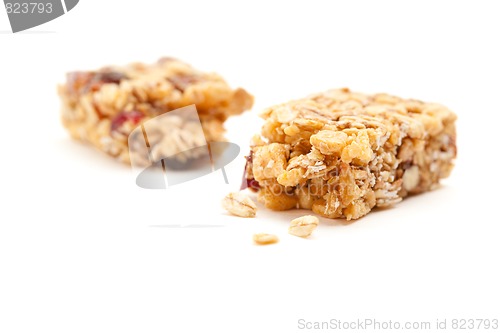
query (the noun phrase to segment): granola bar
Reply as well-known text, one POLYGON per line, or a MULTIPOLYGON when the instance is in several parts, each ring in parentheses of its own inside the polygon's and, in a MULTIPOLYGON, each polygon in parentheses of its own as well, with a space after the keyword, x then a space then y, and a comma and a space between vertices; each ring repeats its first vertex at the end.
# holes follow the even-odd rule
POLYGON ((251 188, 259 191, 258 198, 267 207, 274 210, 285 210, 295 208, 309 209, 318 214, 330 218, 358 219, 377 207, 391 206, 409 195, 431 190, 437 186, 440 179, 450 175, 456 153, 455 114, 442 105, 410 99, 404 99, 386 94, 367 95, 353 92, 345 88, 312 95, 306 98, 268 108, 262 115, 265 120, 261 134, 254 136, 245 171, 246 184, 251 188))
MULTIPOLYGON (((173 58, 162 58, 156 63, 149 65, 138 63, 122 66, 106 67, 96 71, 76 72, 68 73, 66 83, 59 86, 59 92, 62 102, 62 122, 74 138, 90 143, 106 153, 124 162, 129 163, 128 137, 132 130, 148 120, 172 110, 195 104, 200 119, 193 119, 178 117, 171 117, 167 120, 176 124, 149 123, 159 128, 152 128, 153 132, 148 143, 151 152, 168 150, 171 155, 207 141, 224 141, 223 123, 229 116, 239 114, 251 108, 254 98, 241 88, 233 89, 217 74, 198 71, 189 65, 173 58), (197 131, 195 123, 201 121, 202 131, 197 131), (165 140, 162 130, 171 132, 165 140), (174 124, 178 130, 174 133, 170 130, 174 124), (205 137, 196 134, 203 132, 205 137)), ((182 155, 181 162, 197 157, 182 155)), ((143 164, 149 163, 145 157, 143 164)))

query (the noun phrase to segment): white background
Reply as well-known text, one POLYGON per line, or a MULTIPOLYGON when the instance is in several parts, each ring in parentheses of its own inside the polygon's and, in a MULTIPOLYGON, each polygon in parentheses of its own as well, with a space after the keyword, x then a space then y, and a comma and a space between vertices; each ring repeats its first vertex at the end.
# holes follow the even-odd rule
POLYGON ((58 19, 24 33, 11 34, 5 11, 0 10, 0 169, 0 333, 29 332, 299 332, 297 321, 302 318, 308 321, 347 320, 369 317, 381 320, 434 322, 438 318, 500 318, 498 187, 498 136, 500 132, 500 67, 498 1, 296 1, 276 2, 198 1, 112 1, 82 0, 71 12, 58 19), (277 213, 260 208, 257 219, 240 219, 226 215, 220 207, 220 199, 229 191, 238 189, 248 140, 259 128, 258 112, 264 107, 326 89, 345 86, 360 92, 385 92, 445 104, 458 114, 458 157, 455 170, 439 190, 405 200, 394 208, 375 212, 352 224, 323 219, 311 239, 300 239, 286 234, 289 220, 306 212, 277 213), (242 147, 241 155, 226 168, 231 184, 224 185, 220 172, 164 191, 147 191, 136 187, 128 169, 91 148, 71 140, 60 124, 56 85, 64 80, 65 71, 138 61, 151 62, 166 54, 180 58, 203 70, 220 72, 234 86, 243 86, 257 97, 252 112, 228 121, 228 138, 242 147), (282 239, 278 245, 260 247, 252 245, 252 233, 273 232, 282 239), (222 224, 212 228, 168 228, 177 222, 222 224))

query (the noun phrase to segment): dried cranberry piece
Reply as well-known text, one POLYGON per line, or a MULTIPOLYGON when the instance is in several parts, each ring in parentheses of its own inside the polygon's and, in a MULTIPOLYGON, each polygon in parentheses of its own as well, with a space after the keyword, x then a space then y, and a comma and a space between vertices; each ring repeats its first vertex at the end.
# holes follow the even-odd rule
POLYGON ((253 191, 256 192, 261 189, 260 188, 260 184, 253 177, 247 178, 247 170, 252 168, 253 157, 253 153, 251 151, 250 155, 245 157, 246 158, 246 162, 244 170, 242 183, 240 189, 241 190, 248 188, 253 191))
POLYGON ((119 113, 112 119, 111 126, 111 131, 118 131, 126 122, 130 122, 134 125, 137 125, 145 115, 141 112, 136 110, 131 110, 133 111, 123 111, 119 113))
POLYGON ((113 83, 114 84, 119 84, 123 80, 129 78, 124 74, 119 72, 107 71, 105 72, 72 72, 67 74, 67 83, 69 90, 72 94, 80 94, 85 93, 89 91, 93 92, 99 90, 103 84, 113 83))
POLYGON ((98 73, 95 77, 99 79, 99 81, 106 83, 114 83, 118 84, 119 83, 123 80, 128 79, 128 78, 124 73, 116 72, 101 72, 103 73, 98 73))
POLYGON ((95 73, 94 77, 92 79, 89 83, 86 89, 89 91, 94 91, 92 92, 99 90, 103 84, 118 84, 123 80, 128 79, 128 78, 125 74, 118 72, 114 72, 110 71, 108 72, 101 72, 95 73))
POLYGON ((174 87, 176 89, 182 92, 184 92, 187 88, 189 86, 199 81, 199 78, 193 75, 178 75, 167 79, 174 87))
POLYGON ((260 189, 260 183, 253 178, 251 179, 246 179, 247 183, 246 184, 246 188, 248 188, 254 192, 258 192, 260 189))

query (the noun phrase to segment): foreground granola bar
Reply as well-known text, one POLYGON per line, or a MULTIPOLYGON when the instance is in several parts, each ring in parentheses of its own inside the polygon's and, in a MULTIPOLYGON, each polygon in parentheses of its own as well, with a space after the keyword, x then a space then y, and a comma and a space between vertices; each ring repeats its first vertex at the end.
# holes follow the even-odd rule
POLYGON ((259 200, 272 210, 285 210, 295 208, 310 209, 316 213, 329 218, 357 219, 367 214, 373 208, 393 205, 408 195, 433 189, 444 178, 450 174, 456 154, 455 114, 442 105, 400 98, 385 94, 369 95, 351 92, 347 89, 339 89, 317 94, 298 100, 268 108, 262 115, 265 121, 261 134, 254 137, 250 155, 247 159, 246 176, 248 186, 259 191, 259 200))
MULTIPOLYGON (((195 104, 199 115, 199 120, 185 119, 172 117, 168 120, 179 122, 174 125, 179 129, 178 134, 171 131, 172 127, 158 122, 157 127, 149 138, 152 155, 159 151, 173 155, 182 152, 183 148, 207 141, 222 141, 224 137, 223 123, 229 116, 239 114, 251 108, 254 98, 242 89, 231 89, 225 81, 217 74, 198 71, 189 65, 173 58, 162 58, 156 63, 149 65, 137 63, 122 67, 118 66, 106 67, 96 71, 74 72, 67 74, 67 82, 59 87, 59 94, 62 100, 62 122, 74 138, 90 143, 108 154, 130 164, 127 139, 133 129, 148 120, 168 111, 195 104), (201 121, 204 137, 195 137, 196 123, 201 121), (163 140, 162 126, 169 133, 168 140, 163 140), (185 140, 191 141, 184 145, 185 140)), ((187 157, 183 154, 180 162, 187 162, 187 157)), ((144 164, 150 163, 144 158, 144 164)))

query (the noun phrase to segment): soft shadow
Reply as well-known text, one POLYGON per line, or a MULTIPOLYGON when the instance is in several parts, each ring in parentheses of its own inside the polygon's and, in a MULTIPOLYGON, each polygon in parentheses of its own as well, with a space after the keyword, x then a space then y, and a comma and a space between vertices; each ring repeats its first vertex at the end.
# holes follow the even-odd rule
POLYGON ((75 161, 93 166, 103 167, 115 170, 119 169, 123 171, 130 170, 130 166, 100 151, 89 144, 73 140, 70 138, 66 139, 62 138, 53 141, 61 153, 75 161))
POLYGON ((323 217, 315 213, 310 210, 302 209, 295 209, 284 211, 273 211, 264 207, 259 203, 259 211, 266 210, 268 214, 273 214, 272 219, 284 224, 289 225, 291 220, 301 217, 305 215, 312 215, 317 217, 320 221, 320 225, 336 226, 336 227, 348 225, 344 219, 331 219, 323 217))
POLYGON ((151 225, 148 227, 157 228, 177 228, 182 229, 197 228, 201 229, 202 228, 216 228, 225 227, 225 225, 205 225, 197 224, 194 224, 190 225, 151 225))

